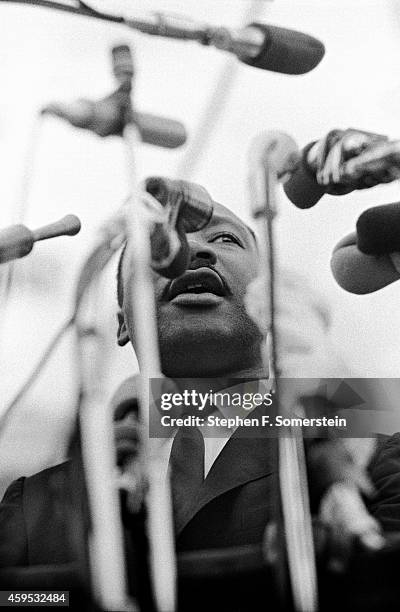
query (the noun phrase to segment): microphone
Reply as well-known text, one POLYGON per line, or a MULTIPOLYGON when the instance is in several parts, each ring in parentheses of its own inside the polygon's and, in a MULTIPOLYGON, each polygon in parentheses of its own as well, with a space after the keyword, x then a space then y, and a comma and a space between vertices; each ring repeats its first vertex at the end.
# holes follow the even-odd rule
POLYGON ((372 293, 381 289, 399 279, 400 275, 396 268, 392 257, 396 254, 379 256, 371 255, 367 255, 359 250, 357 246, 357 234, 353 232, 341 240, 334 248, 331 259, 331 269, 336 282, 345 290, 353 294, 362 295, 372 293))
POLYGON ((270 175, 273 172, 276 181, 283 181, 287 175, 291 174, 298 164, 300 155, 297 145, 293 138, 283 132, 271 130, 260 134, 253 139, 250 145, 249 152, 249 171, 248 180, 251 199, 252 216, 256 219, 265 214, 265 202, 267 195, 271 196, 271 190, 273 187, 270 175))
POLYGON ((307 163, 307 156, 310 149, 314 146, 315 142, 312 142, 303 149, 299 162, 284 184, 284 191, 291 202, 298 208, 305 209, 313 207, 323 196, 326 192, 325 187, 320 185, 317 181, 315 175, 307 163))
POLYGON ((183 274, 190 264, 190 252, 186 234, 200 230, 208 224, 213 213, 213 201, 207 191, 202 187, 196 184, 181 180, 175 180, 159 177, 149 177, 145 183, 146 191, 159 201, 166 210, 167 214, 167 223, 155 223, 151 235, 152 267, 158 273, 167 278, 173 279, 183 274))
MULTIPOLYGON (((268 26, 264 24, 253 23, 241 30, 234 30, 223 27, 215 27, 177 15, 159 12, 155 12, 140 16, 125 17, 95 10, 81 2, 79 7, 43 0, 38 0, 38 4, 42 3, 54 9, 121 24, 145 34, 179 40, 194 41, 206 46, 213 46, 234 53, 242 62, 261 69, 288 74, 305 74, 317 66, 323 57, 325 52, 324 45, 318 40, 304 33, 275 26, 268 26)), ((11 1, 26 3, 32 0, 13 0, 11 1)))
MULTIPOLYGON (((69 103, 51 103, 42 109, 41 113, 58 117, 65 120, 75 127, 92 131, 98 135, 104 137, 112 135, 122 135, 123 125, 119 115, 115 112, 118 105, 120 90, 96 102, 86 99, 82 99, 69 103)), ((138 128, 141 138, 144 143, 171 149, 177 148, 186 143, 187 135, 184 125, 180 122, 173 119, 158 116, 151 114, 132 111, 132 121, 138 128)))
POLYGON ((333 195, 342 195, 347 194, 354 190, 366 189, 380 184, 388 183, 400 178, 400 141, 389 141, 387 137, 383 135, 350 128, 346 130, 331 130, 324 139, 311 143, 304 149, 300 163, 286 183, 284 188, 287 196, 297 207, 304 209, 314 206, 325 193, 333 195))
POLYGON ((336 281, 344 290, 357 294, 366 294, 374 292, 392 283, 400 278, 400 202, 373 207, 363 212, 357 222, 357 232, 344 237, 335 247, 331 259, 331 268, 336 281))
POLYGON ((291 136, 283 132, 276 130, 269 130, 258 135, 251 141, 249 151, 249 161, 250 167, 260 165, 272 170, 276 173, 278 180, 284 180, 286 175, 291 173, 298 165, 300 156, 297 144, 291 136))
POLYGON ((137 128, 144 143, 172 149, 182 146, 186 142, 187 136, 184 125, 179 121, 150 114, 137 112, 132 108, 131 95, 135 71, 132 53, 130 48, 126 43, 112 47, 112 68, 118 87, 113 93, 97 101, 85 99, 79 99, 70 103, 51 103, 42 108, 41 113, 58 117, 65 120, 75 127, 92 131, 101 137, 112 136, 122 136, 125 126, 129 123, 133 123, 137 128))
POLYGON ((24 257, 32 251, 35 242, 64 235, 74 236, 81 230, 81 223, 77 216, 70 214, 55 222, 31 231, 25 226, 20 224, 14 225, 0 231, 0 264, 20 258, 24 257))
POLYGON ((400 251, 400 203, 391 203, 370 208, 362 213, 359 218, 356 225, 357 231, 357 246, 360 251, 369 255, 382 255, 400 251))
POLYGON ((253 23, 245 28, 242 35, 244 39, 252 34, 258 34, 258 44, 255 44, 251 53, 238 50, 234 52, 241 61, 248 65, 265 70, 292 75, 296 75, 308 73, 318 65, 324 56, 325 50, 324 45, 314 37, 294 30, 257 23, 253 23))
POLYGON ((174 149, 184 145, 187 139, 187 133, 184 125, 179 121, 169 118, 157 116, 149 113, 141 113, 133 111, 133 120, 139 131, 141 138, 144 143, 164 148, 174 149))
POLYGON ((317 66, 323 58, 325 51, 324 45, 314 37, 294 30, 258 23, 252 23, 245 27, 237 30, 224 27, 213 27, 177 17, 167 14, 158 13, 151 15, 147 15, 145 19, 128 19, 124 22, 130 27, 150 35, 159 36, 181 40, 191 40, 232 53, 237 56, 239 60, 251 66, 265 70, 288 74, 305 74, 317 66))

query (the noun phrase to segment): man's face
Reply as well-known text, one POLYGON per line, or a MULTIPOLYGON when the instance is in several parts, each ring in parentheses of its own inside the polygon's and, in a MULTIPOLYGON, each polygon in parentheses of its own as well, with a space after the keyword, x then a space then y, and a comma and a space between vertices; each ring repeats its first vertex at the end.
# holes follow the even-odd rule
MULTIPOLYGON (((259 359, 261 336, 257 327, 245 312, 244 301, 247 285, 257 276, 258 256, 254 237, 246 225, 225 207, 216 203, 211 221, 203 230, 187 235, 191 254, 191 261, 188 269, 183 275, 172 281, 156 274, 154 283, 156 300, 160 350, 163 372, 169 376, 211 376, 252 368, 259 359)), ((124 290, 123 312, 130 338, 134 340, 131 295, 129 288, 129 257, 125 257, 123 268, 124 290)))

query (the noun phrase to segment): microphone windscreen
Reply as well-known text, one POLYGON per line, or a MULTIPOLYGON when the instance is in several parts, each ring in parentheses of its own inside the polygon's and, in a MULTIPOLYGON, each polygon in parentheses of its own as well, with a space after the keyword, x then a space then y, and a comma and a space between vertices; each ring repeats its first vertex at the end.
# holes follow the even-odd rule
POLYGON ((184 125, 180 122, 169 118, 161 117, 147 113, 136 112, 134 115, 134 120, 139 130, 143 142, 165 148, 173 149, 182 146, 187 141, 187 133, 184 125))
POLYGON ((180 246, 179 250, 177 254, 169 265, 158 268, 153 265, 153 269, 166 278, 174 279, 182 275, 187 269, 190 263, 190 250, 188 242, 185 234, 181 233, 179 236, 180 242, 180 246))
POLYGON ((358 248, 356 243, 357 239, 356 234, 352 233, 341 240, 336 246, 332 254, 331 263, 331 269, 334 277, 337 282, 342 288, 351 293, 360 295, 372 293, 398 280, 400 276, 388 255, 379 256, 362 253, 358 248))
POLYGON ((303 209, 312 208, 322 198, 325 193, 325 189, 317 183, 316 179, 306 164, 306 156, 310 148, 315 143, 310 143, 303 151, 301 159, 292 173, 284 184, 284 190, 287 196, 296 207, 303 209))
POLYGON ((400 251, 400 203, 392 203, 371 208, 363 212, 360 216, 357 222, 357 246, 363 253, 371 255, 380 255, 400 251))
POLYGON ((182 180, 176 180, 160 177, 149 177, 145 182, 146 191, 159 201, 163 206, 168 208, 168 221, 166 225, 160 224, 154 228, 151 238, 151 246, 153 257, 152 268, 163 276, 172 279, 182 275, 190 264, 190 248, 187 240, 186 233, 198 231, 208 224, 213 213, 213 201, 207 191, 199 185, 182 180), (178 239, 179 247, 173 260, 168 261, 178 239))
POLYGON ((179 220, 180 229, 186 232, 193 232, 198 231, 207 225, 211 219, 213 212, 214 203, 210 195, 202 186, 183 180, 174 180, 162 177, 149 177, 145 182, 146 190, 164 206, 169 205, 171 209, 176 213, 174 216, 177 221, 179 220))
POLYGON ((318 65, 324 56, 325 50, 324 45, 317 39, 309 35, 296 31, 283 28, 256 23, 252 23, 249 27, 256 28, 260 30, 264 35, 264 42, 261 50, 256 57, 252 58, 246 57, 240 57, 241 61, 251 66, 271 71, 287 74, 304 74, 310 71, 318 65))
POLYGON ((30 253, 34 244, 34 238, 33 234, 26 226, 19 224, 8 227, 8 228, 0 230, 0 264, 20 258, 24 257, 30 253))
POLYGON ((190 260, 190 251, 188 242, 184 231, 180 231, 180 227, 175 227, 158 223, 153 226, 150 238, 150 242, 152 257, 152 268, 164 277, 172 279, 182 275, 188 267, 190 260))

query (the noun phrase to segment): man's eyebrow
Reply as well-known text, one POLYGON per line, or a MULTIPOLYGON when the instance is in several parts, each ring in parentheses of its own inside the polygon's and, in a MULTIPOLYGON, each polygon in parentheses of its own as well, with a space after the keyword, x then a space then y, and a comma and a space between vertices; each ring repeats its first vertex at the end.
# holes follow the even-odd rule
POLYGON ((237 220, 227 215, 223 215, 218 213, 214 213, 205 229, 220 226, 228 226, 240 232, 244 236, 251 239, 252 241, 256 242, 256 237, 254 231, 246 224, 240 220, 237 220))

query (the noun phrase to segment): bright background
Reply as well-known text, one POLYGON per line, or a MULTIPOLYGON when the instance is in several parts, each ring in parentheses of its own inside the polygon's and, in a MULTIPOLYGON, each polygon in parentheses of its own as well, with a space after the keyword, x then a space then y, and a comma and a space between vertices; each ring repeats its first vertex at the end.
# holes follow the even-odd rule
MULTIPOLYGON (((302 76, 286 76, 253 69, 218 51, 192 44, 148 37, 118 26, 56 12, 0 2, 0 165, 0 228, 15 222, 22 182, 37 111, 50 100, 69 101, 79 97, 100 98, 115 88, 110 68, 110 47, 122 41, 133 46, 137 70, 135 100, 138 110, 183 120, 192 141, 200 130, 206 145, 201 156, 191 162, 191 144, 171 152, 146 145, 140 148, 138 171, 140 179, 152 174, 186 177, 203 184, 217 200, 226 204, 248 221, 249 199, 247 187, 247 152, 251 139, 261 131, 277 129, 290 133, 301 146, 337 127, 354 127, 388 134, 392 138, 400 138, 400 6, 396 0, 178 0, 104 1, 92 5, 129 14, 132 8, 175 11, 214 24, 236 26, 257 19, 310 33, 326 43, 326 57, 312 73, 302 76), (220 115, 213 111, 209 135, 201 120, 211 96, 226 103, 220 115), (214 92, 219 78, 223 84, 214 92)), ((49 118, 43 125, 34 161, 25 223, 33 228, 72 212, 81 217, 83 228, 79 236, 40 243, 29 257, 17 263, 14 289, 0 321, 1 345, 0 414, 40 356, 50 337, 70 312, 75 281, 85 254, 90 250, 101 222, 118 206, 128 190, 123 146, 117 138, 104 140, 49 118)), ((329 262, 332 249, 340 237, 353 230, 359 213, 370 206, 399 200, 399 184, 395 183, 336 199, 327 195, 319 205, 308 211, 296 210, 283 196, 278 224, 281 262, 287 267, 302 272, 331 305, 333 320, 332 335, 338 349, 356 377, 398 377, 400 336, 397 283, 369 296, 356 296, 343 292, 331 276, 329 262)), ((0 489, 14 476, 29 473, 63 459, 75 397, 72 342, 66 339, 0 438, 0 489)), ((116 348, 115 266, 110 268, 100 293, 107 375, 106 395, 137 366, 131 348, 116 348)), ((397 390, 391 401, 397 403, 397 390)))

